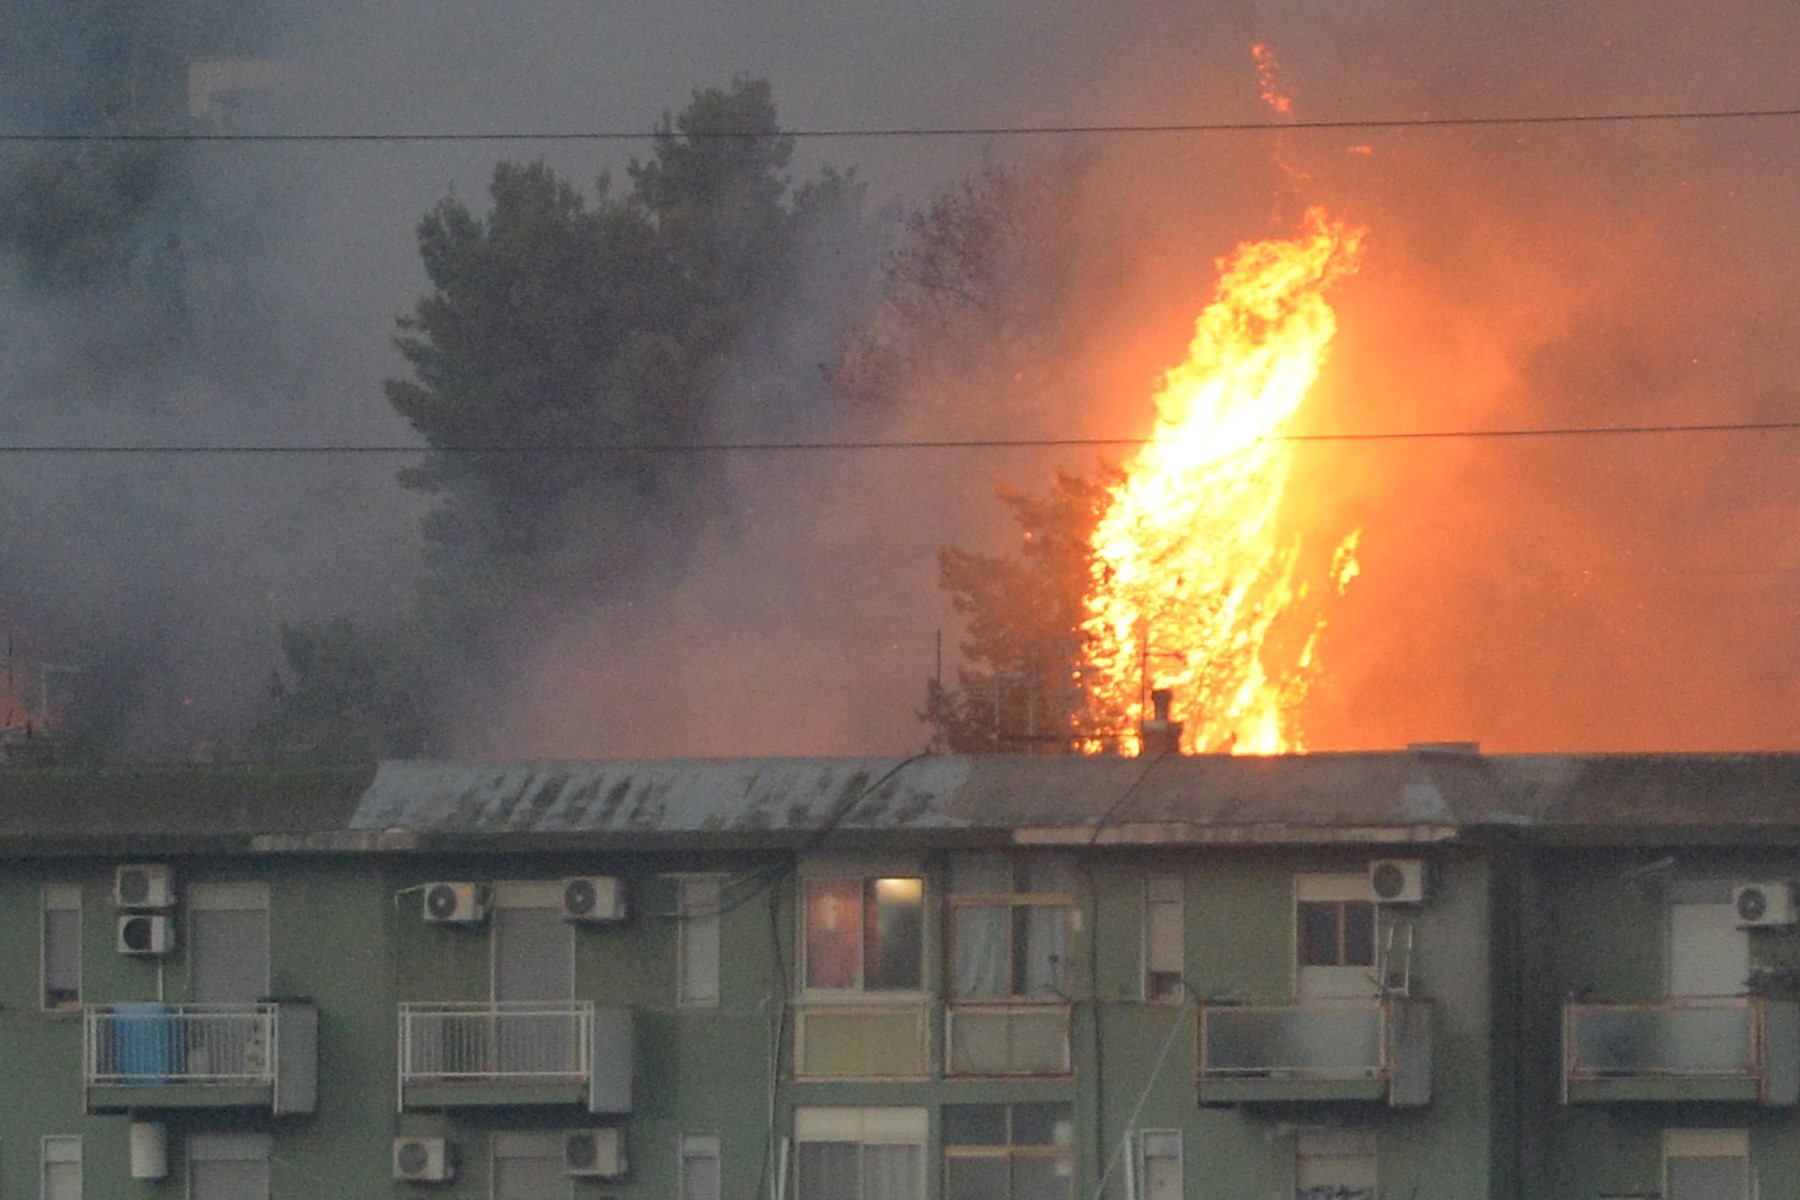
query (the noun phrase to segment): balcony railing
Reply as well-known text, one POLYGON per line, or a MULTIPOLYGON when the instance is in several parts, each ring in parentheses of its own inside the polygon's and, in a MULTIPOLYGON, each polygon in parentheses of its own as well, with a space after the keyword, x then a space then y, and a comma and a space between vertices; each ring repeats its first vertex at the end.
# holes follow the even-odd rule
POLYGON ((1565 1103, 1599 1103, 1637 1101, 1730 1101, 1792 1106, 1800 1101, 1800 1004, 1755 997, 1667 1001, 1642 1005, 1569 1003, 1564 1008, 1563 1067, 1565 1103))
POLYGON ((1403 997, 1381 999, 1318 1001, 1274 1006, 1204 1005, 1199 1012, 1199 1088, 1201 1104, 1326 1101, 1384 1101, 1397 1108, 1429 1104, 1431 1064, 1430 1007, 1426 1001, 1403 997))
POLYGON ((630 1020, 627 1010, 597 1006, 588 1000, 563 1002, 407 1003, 399 1006, 399 1082, 402 1107, 435 1107, 462 1104, 586 1102, 594 1112, 628 1111, 632 1054, 630 1020))
POLYGON ((141 1002, 88 1007, 84 1012, 84 1077, 91 1109, 98 1111, 119 1107, 268 1107, 275 1112, 311 1112, 316 1098, 316 1010, 309 1004, 287 1002, 222 1005, 141 1002))
POLYGON ((956 1004, 947 1010, 948 1072, 953 1075, 978 1076, 1065 1074, 1071 1070, 1071 1007, 1066 1004, 956 1004))

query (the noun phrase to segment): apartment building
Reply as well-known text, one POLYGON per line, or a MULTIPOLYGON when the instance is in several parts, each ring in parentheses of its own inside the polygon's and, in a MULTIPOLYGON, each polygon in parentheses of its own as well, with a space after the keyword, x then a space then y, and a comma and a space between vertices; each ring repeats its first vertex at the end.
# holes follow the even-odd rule
POLYGON ((342 771, 226 768, 0 769, 0 951, 20 968, 0 974, 0 1197, 162 1197, 207 1200, 436 1196, 524 1200, 1089 1200, 1475 1200, 1540 1197, 1736 1200, 1800 1193, 1799 1008, 1800 756, 1496 757, 1450 748, 1275 758, 952 758, 475 764, 399 762, 342 771))

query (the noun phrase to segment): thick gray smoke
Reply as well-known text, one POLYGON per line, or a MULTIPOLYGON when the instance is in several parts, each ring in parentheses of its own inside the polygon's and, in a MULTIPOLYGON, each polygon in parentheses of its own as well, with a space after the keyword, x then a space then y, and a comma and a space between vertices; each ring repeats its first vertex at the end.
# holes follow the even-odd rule
MULTIPOLYGON (((1367 266, 1340 294, 1342 334, 1315 418, 1331 428, 1569 425, 1767 418, 1791 413, 1795 243, 1785 171, 1800 125, 1748 122, 1494 130, 804 142, 796 175, 826 160, 862 168, 876 205, 920 202, 982 161, 1080 156, 1083 236, 1102 284, 1062 298, 1107 330, 1113 348, 1088 366, 1089 409, 1021 423, 1022 438, 1141 434, 1154 375, 1180 354, 1219 257, 1237 241, 1287 230, 1308 201, 1372 228, 1367 266)), ((1248 47, 1274 46, 1300 119, 1788 107, 1800 96, 1800 17, 1787 3, 1551 5, 1540 3, 1128 3, 1090 8, 941 0, 909 5, 620 4, 526 0, 503 8, 409 0, 244 18, 244 43, 293 65, 273 118, 292 131, 447 133, 643 129, 699 87, 745 72, 770 78, 786 125, 805 128, 1115 124, 1263 120, 1248 47)), ((1795 495, 1788 442, 1692 439, 1348 448, 1315 454, 1307 467, 1365 533, 1365 570, 1332 628, 1314 722, 1316 745, 1349 746, 1477 735, 1494 748, 1791 745, 1794 665, 1795 495)), ((1030 489, 1058 464, 1083 472, 1097 455, 1073 450, 1047 459, 976 453, 736 456, 725 465, 738 502, 677 594, 654 612, 572 611, 527 632, 507 677, 470 680, 456 730, 467 752, 572 755, 887 752, 923 742, 914 719, 940 631, 957 638, 935 586, 938 547, 1004 545, 1005 517, 987 498, 1000 478, 1030 489)), ((401 369, 391 322, 424 290, 413 226, 447 190, 479 204, 495 159, 545 158, 577 182, 620 167, 641 144, 479 143, 216 144, 185 151, 187 194, 145 236, 182 235, 192 344, 129 372, 108 361, 106 302, 0 281, 0 442, 389 443, 410 439, 379 388, 401 369)), ((157 687, 131 709, 144 750, 176 753, 253 698, 274 661, 280 620, 399 613, 417 576, 419 502, 392 482, 401 460, 198 457, 0 459, 0 609, 52 647, 60 624, 140 632, 157 687)), ((843 309, 830 281, 847 249, 816 245, 817 275, 734 377, 724 437, 828 439, 954 436, 959 414, 843 414, 821 383, 843 309)))

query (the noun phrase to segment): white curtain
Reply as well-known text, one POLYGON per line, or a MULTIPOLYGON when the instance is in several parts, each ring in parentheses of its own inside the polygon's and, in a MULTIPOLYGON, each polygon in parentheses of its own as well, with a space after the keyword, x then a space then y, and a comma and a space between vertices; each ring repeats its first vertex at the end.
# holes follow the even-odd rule
POLYGON ((915 1145, 895 1144, 871 1144, 862 1147, 862 1194, 860 1200, 919 1200, 921 1194, 921 1148, 915 1145))
POLYGON ((1069 909, 1059 906, 1030 906, 1025 910, 1026 974, 1023 990, 1025 995, 1068 994, 1071 946, 1069 909))
POLYGON ((956 995, 960 997, 1001 997, 1009 994, 1011 982, 1010 909, 1003 905, 965 906, 955 909, 955 950, 954 979, 956 995))

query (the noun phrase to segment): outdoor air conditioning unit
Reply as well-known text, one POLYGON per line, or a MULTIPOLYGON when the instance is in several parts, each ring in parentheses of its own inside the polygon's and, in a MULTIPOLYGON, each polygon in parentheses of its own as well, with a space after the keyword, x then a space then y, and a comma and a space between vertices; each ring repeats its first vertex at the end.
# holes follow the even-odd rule
POLYGON ((482 922, 486 917, 492 892, 487 884, 470 882, 434 882, 425 885, 423 907, 425 920, 432 923, 455 924, 472 924, 482 922))
POLYGON ((117 950, 121 955, 150 957, 166 955, 174 949, 174 922, 168 915, 145 913, 132 913, 119 916, 117 923, 117 950))
POLYGON ((627 903, 622 881, 615 876, 573 878, 566 882, 563 893, 563 915, 565 920, 587 923, 621 922, 627 918, 627 903))
POLYGON ((1793 884, 1785 882, 1758 882, 1740 885, 1733 889, 1733 905, 1740 922, 1747 927, 1768 927, 1793 926, 1800 917, 1795 901, 1793 884))
POLYGON ((120 865, 115 872, 114 901, 117 907, 132 909, 166 909, 174 906, 174 876, 170 867, 162 864, 120 865))
POLYGON ((1427 892, 1427 863, 1422 859, 1380 859, 1370 862, 1368 869, 1368 879, 1372 899, 1378 903, 1424 903, 1427 892))
POLYGON ((458 1156, 456 1145, 441 1137, 396 1137, 393 1144, 393 1178, 399 1181, 423 1183, 452 1183, 457 1176, 458 1156))
POLYGON ((566 1175, 573 1177, 615 1179, 625 1176, 627 1165, 624 1129, 608 1127, 570 1131, 565 1137, 564 1169, 566 1175))

